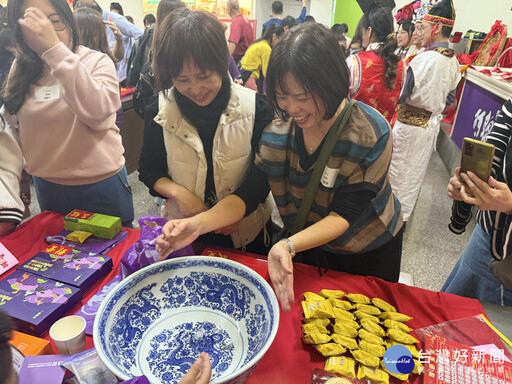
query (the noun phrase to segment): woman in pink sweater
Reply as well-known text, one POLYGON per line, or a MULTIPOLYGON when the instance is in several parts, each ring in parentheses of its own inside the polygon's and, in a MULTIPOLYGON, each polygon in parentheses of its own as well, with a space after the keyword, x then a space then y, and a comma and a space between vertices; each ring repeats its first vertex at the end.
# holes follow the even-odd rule
POLYGON ((9 23, 14 33, 19 53, 9 75, 5 96, 5 105, 8 112, 17 116, 19 123, 20 144, 26 161, 25 169, 33 176, 39 203, 41 210, 51 210, 63 213, 76 209, 112 215, 121 217, 124 226, 130 226, 134 217, 132 194, 127 179, 123 149, 119 128, 115 125, 116 113, 121 105, 115 67, 111 59, 106 55, 79 45, 72 13, 66 0, 10 0, 8 8, 9 23))

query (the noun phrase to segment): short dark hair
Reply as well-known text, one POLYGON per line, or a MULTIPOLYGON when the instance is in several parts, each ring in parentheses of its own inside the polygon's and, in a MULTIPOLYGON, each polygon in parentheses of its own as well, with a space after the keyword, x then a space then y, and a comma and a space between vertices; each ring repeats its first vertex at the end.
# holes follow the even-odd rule
POLYGON ((110 11, 117 10, 119 14, 124 16, 123 8, 122 7, 120 3, 116 2, 111 2, 110 7, 110 11))
POLYGON ((343 31, 343 33, 346 33, 344 34, 348 33, 349 29, 348 25, 345 23, 344 23, 340 24, 340 25, 343 31))
POLYGON ((283 12, 283 4, 281 1, 277 0, 272 3, 272 13, 278 15, 282 14, 283 12))
POLYGON ((316 22, 315 18, 311 15, 307 15, 304 20, 305 23, 314 22, 312 23, 316 22))
POLYGON ((408 34, 410 38, 415 29, 415 27, 414 23, 410 20, 406 20, 399 23, 399 27, 401 26, 403 31, 407 32, 407 34, 408 34))
POLYGON ((298 23, 294 17, 292 16, 287 16, 282 20, 281 25, 283 28, 288 27, 288 29, 290 29, 297 25, 298 23))
POLYGON ((157 8, 157 15, 156 19, 158 24, 162 23, 168 14, 169 14, 175 10, 181 8, 186 8, 186 4, 183 1, 179 0, 161 0, 157 8))
POLYGON ((328 120, 333 117, 342 101, 348 96, 350 79, 348 68, 338 42, 330 30, 318 23, 304 23, 291 30, 272 50, 271 56, 269 61, 266 80, 267 96, 272 109, 283 119, 288 119, 289 115, 277 105, 276 91, 287 94, 285 80, 285 74, 290 73, 303 88, 314 97, 315 102, 321 102, 325 107, 324 119, 328 120))
POLYGON ((156 21, 156 19, 154 15, 150 13, 146 15, 145 15, 143 19, 143 23, 145 26, 149 24, 150 25, 155 23, 156 21))
POLYGON ((13 328, 12 320, 8 314, 4 311, 0 309, 0 384, 3 384, 13 369, 12 354, 9 342, 12 336, 12 332, 13 328))
POLYGON ((345 36, 345 32, 343 27, 342 24, 334 24, 331 28, 331 30, 334 34, 336 38, 338 41, 342 40, 346 40, 345 36))
POLYGON ((173 85, 173 80, 181 73, 184 63, 188 59, 192 59, 195 65, 204 72, 208 70, 218 73, 224 81, 229 80, 228 65, 229 53, 223 28, 220 22, 211 14, 202 10, 192 11, 184 7, 173 12, 156 28, 154 42, 154 53, 153 66, 158 91, 169 89, 173 85))

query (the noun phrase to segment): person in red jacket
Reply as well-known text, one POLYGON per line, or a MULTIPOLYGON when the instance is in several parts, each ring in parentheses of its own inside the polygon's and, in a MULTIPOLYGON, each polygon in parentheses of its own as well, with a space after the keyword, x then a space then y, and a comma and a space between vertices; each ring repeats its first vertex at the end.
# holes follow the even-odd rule
POLYGON ((361 21, 363 44, 366 50, 347 57, 347 64, 351 73, 350 97, 354 99, 361 101, 379 111, 391 123, 396 114, 396 110, 403 81, 403 63, 398 56, 394 53, 397 48, 397 43, 393 31, 393 19, 389 10, 377 4, 373 4, 364 14, 361 21))
POLYGON ((237 63, 237 64, 244 55, 247 49, 252 43, 254 40, 254 31, 248 19, 241 14, 240 8, 238 0, 228 0, 227 5, 227 10, 228 14, 232 19, 230 30, 230 34, 228 38, 228 46, 229 52, 233 57, 237 63))

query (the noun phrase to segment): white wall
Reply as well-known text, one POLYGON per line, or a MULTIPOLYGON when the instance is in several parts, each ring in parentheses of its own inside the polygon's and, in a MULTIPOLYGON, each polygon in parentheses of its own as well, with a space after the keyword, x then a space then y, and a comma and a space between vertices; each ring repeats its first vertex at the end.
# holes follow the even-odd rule
MULTIPOLYGON (((456 14, 456 18, 454 28, 454 32, 459 31, 465 34, 468 29, 471 29, 488 33, 496 20, 501 20, 508 28, 508 37, 512 36, 512 12, 511 8, 512 4, 511 0, 455 0, 453 1, 456 14)), ((411 2, 413 0, 395 0, 396 6, 395 11, 399 9, 403 6, 411 2)))
POLYGON ((140 28, 144 29, 143 21, 142 2, 141 0, 96 0, 101 7, 105 10, 110 10, 110 4, 112 1, 116 1, 120 3, 123 9, 125 16, 128 15, 133 17, 136 25, 140 28))
POLYGON ((330 26, 333 0, 311 0, 310 7, 308 10, 308 14, 312 15, 317 23, 320 23, 324 25, 329 28, 330 26))

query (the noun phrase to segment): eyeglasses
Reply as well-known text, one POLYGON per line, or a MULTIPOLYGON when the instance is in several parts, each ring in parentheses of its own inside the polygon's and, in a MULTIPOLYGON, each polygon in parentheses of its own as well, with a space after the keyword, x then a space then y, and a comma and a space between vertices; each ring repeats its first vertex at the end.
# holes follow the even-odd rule
POLYGON ((67 26, 67 25, 65 21, 61 16, 54 14, 55 15, 51 15, 47 18, 50 20, 55 31, 60 31, 64 30, 67 26))

